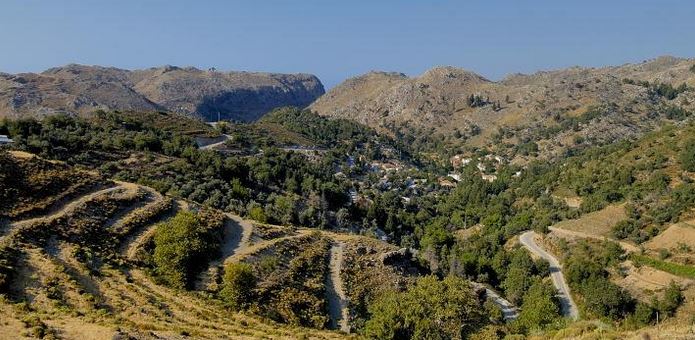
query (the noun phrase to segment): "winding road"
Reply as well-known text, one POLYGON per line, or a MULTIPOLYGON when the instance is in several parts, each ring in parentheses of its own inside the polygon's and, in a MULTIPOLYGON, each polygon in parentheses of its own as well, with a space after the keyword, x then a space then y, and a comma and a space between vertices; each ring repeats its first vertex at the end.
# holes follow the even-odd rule
POLYGON ((328 306, 330 318, 330 325, 331 329, 338 329, 349 334, 350 329, 348 322, 349 316, 346 297, 343 287, 342 279, 340 275, 343 262, 343 253, 344 247, 343 243, 336 243, 331 246, 330 253, 330 260, 329 265, 330 273, 326 277, 326 290, 328 306))
POLYGON ((208 144, 199 144, 199 149, 204 150, 206 150, 215 149, 216 147, 224 145, 230 138, 230 136, 226 134, 224 134, 220 137, 221 141, 208 144))
POLYGON ((575 320, 579 319, 579 314, 577 306, 573 300, 570 291, 570 289, 566 282, 561 270, 562 267, 559 261, 552 255, 544 250, 535 241, 535 237, 538 235, 533 231, 527 231, 520 236, 519 240, 521 244, 531 252, 548 261, 550 265, 550 274, 552 281, 558 292, 557 296, 560 300, 562 312, 565 316, 575 320))
POLYGON ((517 307, 509 301, 504 298, 499 294, 493 290, 482 284, 477 282, 471 282, 474 288, 479 289, 484 289, 487 297, 491 299, 495 304, 499 306, 503 314, 503 319, 506 321, 517 319, 519 315, 519 311, 517 307))

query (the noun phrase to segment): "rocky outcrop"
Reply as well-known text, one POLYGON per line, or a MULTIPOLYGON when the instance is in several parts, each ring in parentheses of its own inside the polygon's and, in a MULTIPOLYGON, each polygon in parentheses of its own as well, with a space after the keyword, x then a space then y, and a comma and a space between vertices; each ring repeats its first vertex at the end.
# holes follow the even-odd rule
POLYGON ((402 273, 410 275, 423 274, 428 274, 429 270, 420 264, 417 259, 417 250, 409 248, 400 248, 402 249, 382 253, 379 258, 381 263, 386 266, 390 266, 402 273))
POLYGON ((281 74, 242 72, 220 72, 212 69, 205 71, 194 68, 182 68, 171 66, 132 71, 114 68, 96 66, 68 65, 47 70, 39 74, 27 73, 14 75, 10 74, 0 74, 0 116, 16 117, 29 115, 38 116, 62 112, 78 114, 88 114, 99 109, 148 111, 157 110, 196 115, 208 120, 231 119, 250 121, 277 107, 288 106, 306 107, 325 92, 323 86, 316 76, 305 74, 281 74))
POLYGON ((650 61, 613 67, 595 68, 573 67, 561 70, 539 72, 530 75, 514 74, 500 81, 490 81, 474 73, 454 67, 436 67, 417 77, 408 77, 399 73, 373 72, 350 79, 332 89, 311 105, 310 109, 321 115, 349 119, 365 124, 393 136, 405 136, 409 142, 420 138, 441 139, 453 150, 458 145, 486 146, 493 150, 504 143, 511 145, 533 141, 538 142, 539 152, 550 156, 563 152, 565 146, 576 144, 575 141, 591 142, 608 136, 602 132, 610 132, 610 139, 634 136, 653 129, 660 124, 659 112, 669 107, 678 107, 695 112, 695 60, 670 57, 661 57, 650 61), (673 98, 656 95, 651 87, 644 82, 652 84, 667 84, 677 87, 685 83, 691 89, 673 98), (578 117, 599 107, 608 108, 609 112, 599 118, 572 121, 573 117, 578 117))

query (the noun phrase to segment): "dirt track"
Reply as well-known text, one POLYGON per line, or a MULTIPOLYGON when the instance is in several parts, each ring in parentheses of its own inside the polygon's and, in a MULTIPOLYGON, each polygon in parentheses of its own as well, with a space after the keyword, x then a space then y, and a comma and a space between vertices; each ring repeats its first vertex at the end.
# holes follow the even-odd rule
POLYGON ((195 286, 196 290, 209 290, 223 270, 222 266, 226 259, 241 251, 249 246, 249 242, 253 228, 252 224, 238 216, 230 214, 226 214, 226 218, 224 226, 224 237, 221 249, 221 254, 220 258, 210 263, 207 270, 202 271, 196 281, 195 286))
POLYGON ((620 245, 625 251, 630 252, 639 252, 640 250, 638 246, 628 243, 629 242, 620 241, 605 237, 586 233, 564 229, 553 227, 549 227, 549 230, 562 236, 563 235, 573 237, 585 238, 589 238, 598 240, 603 241, 614 242, 620 245))
POLYGON ((338 329, 347 333, 350 331, 348 323, 349 314, 347 308, 346 295, 343 288, 342 279, 340 275, 343 263, 343 255, 344 245, 341 243, 334 243, 330 250, 329 275, 326 276, 326 289, 330 320, 330 325, 331 329, 338 329))

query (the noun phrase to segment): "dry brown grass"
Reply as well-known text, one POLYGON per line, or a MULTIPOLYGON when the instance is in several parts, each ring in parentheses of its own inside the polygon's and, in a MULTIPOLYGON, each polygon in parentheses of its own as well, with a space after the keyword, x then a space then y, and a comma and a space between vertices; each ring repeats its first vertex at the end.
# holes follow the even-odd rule
POLYGON ((591 320, 574 323, 560 330, 547 331, 532 335, 527 338, 530 340, 545 340, 549 339, 558 340, 564 339, 581 340, 690 340, 695 338, 695 329, 689 325, 672 322, 667 322, 657 326, 653 326, 642 328, 638 330, 627 330, 615 329, 613 326, 597 320, 591 320))
POLYGON ((477 234, 481 231, 481 225, 476 225, 469 228, 456 230, 453 235, 459 240, 463 241, 477 234))
POLYGON ((141 269, 130 269, 123 271, 113 268, 104 267, 98 276, 91 275, 87 268, 71 255, 69 244, 59 244, 59 253, 54 256, 37 249, 28 249, 21 275, 15 283, 16 292, 15 301, 25 300, 29 303, 17 305, 5 300, 0 301, 0 340, 3 334, 20 334, 27 331, 21 320, 31 317, 37 317, 59 335, 69 339, 110 339, 119 328, 129 333, 150 332, 166 338, 177 337, 186 334, 199 338, 267 338, 271 339, 312 338, 321 339, 342 337, 336 333, 284 326, 239 313, 230 312, 215 301, 209 300, 192 292, 179 291, 156 285, 141 269), (60 302, 49 290, 46 284, 53 277, 59 278, 60 302))
POLYGON ((601 210, 584 215, 578 219, 562 221, 556 224, 555 227, 594 235, 598 236, 607 237, 611 237, 611 228, 620 221, 627 219, 624 208, 624 204, 618 205, 610 205, 601 210))
POLYGON ((625 261, 620 266, 621 275, 614 275, 614 282, 625 289, 630 292, 633 297, 645 302, 650 302, 653 295, 659 296, 672 281, 677 283, 683 287, 690 287, 692 284, 692 280, 685 279, 669 273, 652 268, 648 266, 636 266, 630 261, 625 261))
POLYGON ((681 245, 685 245, 695 250, 695 220, 690 220, 690 221, 678 223, 670 226, 660 234, 656 236, 646 243, 645 244, 645 248, 651 250, 668 249, 666 250, 676 249, 681 245))

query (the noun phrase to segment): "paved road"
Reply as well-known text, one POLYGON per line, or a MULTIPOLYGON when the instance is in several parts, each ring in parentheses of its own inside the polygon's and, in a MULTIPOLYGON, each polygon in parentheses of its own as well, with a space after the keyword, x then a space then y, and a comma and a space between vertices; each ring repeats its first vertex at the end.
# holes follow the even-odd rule
POLYGON ((579 317, 578 309, 572 298, 569 287, 565 280, 561 270, 562 267, 558 260, 552 255, 544 250, 536 243, 534 238, 537 234, 532 231, 527 231, 520 236, 520 243, 531 252, 548 261, 550 265, 550 273, 552 281, 558 292, 558 297, 560 301, 563 315, 564 315, 576 321, 579 317))
POLYGON ((221 141, 209 144, 207 144, 199 145, 199 149, 203 150, 214 149, 219 146, 221 146, 225 144, 230 138, 230 136, 225 134, 224 133, 221 137, 222 139, 221 141))
POLYGON ((485 289, 487 297, 489 297, 495 304, 499 306, 503 313, 503 317, 504 321, 513 320, 519 317, 518 308, 509 301, 505 299, 499 294, 493 290, 484 285, 480 283, 474 282, 470 282, 474 287, 478 289, 485 289))

